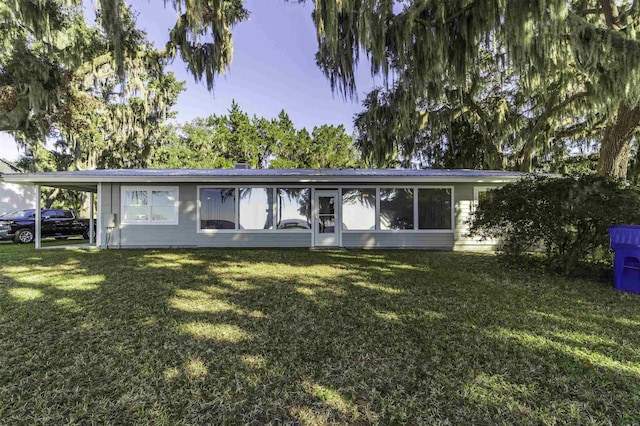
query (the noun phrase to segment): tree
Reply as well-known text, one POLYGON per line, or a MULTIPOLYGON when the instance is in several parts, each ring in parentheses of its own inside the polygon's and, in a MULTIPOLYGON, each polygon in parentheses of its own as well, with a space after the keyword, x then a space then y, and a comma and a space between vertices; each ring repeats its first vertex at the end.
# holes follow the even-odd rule
POLYGON ((179 55, 185 60, 191 72, 197 80, 204 79, 209 89, 213 88, 215 75, 225 70, 231 62, 232 50, 230 27, 248 17, 241 0, 175 0, 164 2, 179 11, 179 17, 170 34, 170 40, 163 52, 151 53, 142 33, 136 29, 130 9, 123 0, 100 0, 97 21, 101 27, 89 27, 85 24, 81 0, 50 0, 46 1, 0 0, 0 113, 0 131, 20 132, 22 140, 44 139, 48 131, 52 116, 74 107, 74 102, 81 102, 75 107, 82 108, 82 101, 73 83, 79 80, 100 78, 105 66, 122 80, 134 85, 139 81, 139 75, 153 71, 162 62, 179 55))
MULTIPOLYGON (((318 62, 334 88, 346 95, 354 94, 355 87, 354 70, 362 50, 371 60, 372 72, 387 77, 393 72, 411 76, 410 83, 402 87, 415 99, 427 98, 433 101, 450 87, 466 87, 473 82, 471 76, 480 75, 480 58, 486 51, 495 52, 505 69, 510 69, 519 76, 519 90, 524 100, 533 99, 540 114, 531 124, 539 129, 550 126, 549 119, 573 118, 578 131, 592 131, 602 138, 598 168, 598 173, 619 177, 626 173, 630 143, 640 124, 640 49, 636 29, 640 21, 640 1, 617 3, 613 0, 541 0, 535 1, 513 0, 498 2, 488 0, 462 1, 412 0, 405 3, 401 12, 388 0, 367 1, 316 0, 314 18, 319 36, 318 62)), ((525 157, 538 139, 536 132, 523 148, 525 157)), ((412 115, 405 110, 397 110, 397 119, 409 121, 412 115)))
MULTIPOLYGON (((353 138, 345 133, 344 125, 332 126, 326 124, 314 127, 311 134, 304 128, 298 131, 292 129, 288 134, 290 137, 278 139, 281 143, 277 144, 273 152, 274 157, 269 164, 269 168, 345 168, 356 167, 360 164, 358 152, 353 143, 353 138), (289 143, 282 143, 283 139, 289 143)), ((278 122, 282 120, 285 111, 281 111, 278 122)))
POLYGON ((71 168, 88 169, 110 167, 138 167, 145 164, 164 123, 171 115, 170 111, 183 87, 172 74, 164 71, 168 60, 164 54, 153 49, 146 39, 146 35, 136 29, 130 10, 123 6, 119 12, 121 32, 118 51, 99 28, 87 25, 82 10, 71 2, 60 1, 32 2, 0 1, 0 17, 4 23, 0 30, 0 40, 5 48, 0 54, 0 130, 11 131, 20 144, 32 151, 44 145, 45 138, 56 139, 58 149, 72 156, 71 168), (126 77, 120 73, 116 59, 119 55, 127 64, 126 77))
MULTIPOLYGON (((166 73, 167 57, 154 49, 146 40, 146 35, 135 28, 135 21, 126 7, 121 12, 123 35, 121 42, 136 48, 126 49, 127 72, 125 77, 119 72, 114 50, 103 32, 87 24, 80 8, 61 1, 35 2, 0 2, 0 18, 5 23, 0 28, 0 40, 7 48, 0 53, 0 111, 0 129, 11 131, 19 144, 26 148, 27 153, 20 161, 22 166, 32 171, 82 170, 113 167, 145 167, 154 150, 166 134, 166 120, 172 116, 171 109, 184 85, 176 80, 172 73, 166 73), (50 151, 45 148, 45 137, 56 146, 50 151), (37 21, 44 14, 55 22, 37 21)), ((45 207, 56 203, 77 208, 88 201, 84 195, 56 189, 43 191, 45 207)))
POLYGON ((411 92, 412 74, 403 74, 392 88, 387 90, 377 89, 371 92, 364 101, 365 110, 356 116, 357 144, 371 163, 382 167, 400 157, 404 166, 417 162, 424 167, 511 169, 531 170, 548 161, 549 154, 562 150, 569 138, 580 139, 591 138, 596 125, 587 130, 579 116, 568 116, 563 109, 568 103, 563 103, 555 96, 545 98, 539 95, 526 97, 521 88, 521 77, 503 65, 491 52, 486 51, 478 57, 477 72, 468 76, 464 84, 447 83, 439 93, 417 96, 411 92))
POLYGON ((360 159, 361 156, 354 144, 353 137, 347 134, 343 125, 334 126, 325 124, 320 126, 315 126, 312 132, 312 165, 321 168, 348 168, 359 167, 363 164, 360 159))
POLYGON ((247 162, 254 168, 263 168, 271 154, 272 145, 270 124, 266 119, 252 118, 233 101, 227 115, 213 115, 206 118, 197 118, 182 126, 179 131, 180 135, 167 145, 159 148, 152 163, 152 167, 163 168, 167 167, 180 168, 228 168, 239 162, 247 162))
POLYGON ((197 118, 178 129, 174 137, 156 150, 150 166, 160 168, 230 168, 239 162, 249 163, 252 168, 337 168, 354 167, 359 164, 358 155, 351 136, 347 135, 343 126, 335 126, 323 125, 314 127, 311 134, 305 129, 297 130, 287 113, 283 109, 274 120, 256 116, 250 117, 234 100, 228 112, 222 116, 213 115, 206 118, 197 118))
POLYGON ((174 169, 179 168, 199 169, 220 168, 232 168, 233 162, 222 155, 222 151, 215 145, 216 140, 212 138, 207 128, 199 125, 202 119, 197 119, 192 122, 184 125, 178 128, 174 128, 169 137, 165 139, 166 143, 162 144, 155 152, 150 162, 149 167, 154 168, 170 168, 174 169))
MULTIPOLYGON (((33 151, 29 151, 17 161, 17 166, 23 170, 43 172, 52 172, 64 170, 68 170, 73 164, 74 160, 69 154, 55 150, 48 150, 43 147, 37 147, 33 151)), ((46 187, 41 187, 41 193, 42 205, 46 210, 53 207, 70 208, 80 212, 82 208, 85 197, 83 193, 77 191, 58 188, 46 187)))
MULTIPOLYGON (((164 7, 170 6, 178 13, 178 17, 169 34, 169 40, 165 49, 167 54, 172 57, 179 55, 187 65, 190 72, 197 81, 204 79, 209 90, 213 89, 215 78, 218 74, 222 73, 230 66, 233 55, 233 49, 231 29, 234 25, 248 18, 249 12, 243 7, 243 0, 165 0, 164 7)), ((99 0, 103 27, 107 35, 113 42, 120 67, 126 69, 126 61, 122 60, 125 50, 120 40, 126 39, 126 28, 123 24, 123 16, 122 12, 126 7, 125 0, 99 0)))
POLYGON ((470 234, 484 238, 499 240, 501 244, 500 250, 507 255, 515 257, 532 250, 544 250, 547 258, 563 268, 564 273, 576 273, 580 264, 586 260, 600 260, 608 254, 610 240, 607 230, 610 226, 637 222, 640 218, 640 192, 635 188, 607 177, 591 175, 583 175, 576 177, 569 176, 560 178, 544 176, 529 177, 488 192, 486 197, 480 202, 471 218, 470 234))
MULTIPOLYGON (((86 170, 110 168, 138 168, 147 166, 155 149, 162 145, 167 134, 167 120, 175 116, 171 110, 184 87, 184 83, 178 82, 173 74, 164 72, 164 62, 137 76, 137 81, 132 83, 128 78, 122 81, 113 73, 113 69, 103 71, 103 76, 99 79, 92 79, 92 86, 84 86, 79 92, 83 97, 83 108, 77 108, 78 102, 72 103, 75 107, 55 116, 50 134, 57 139, 57 148, 71 154, 74 160, 72 168, 78 170, 86 170)), ((155 52, 149 48, 150 55, 155 52)))

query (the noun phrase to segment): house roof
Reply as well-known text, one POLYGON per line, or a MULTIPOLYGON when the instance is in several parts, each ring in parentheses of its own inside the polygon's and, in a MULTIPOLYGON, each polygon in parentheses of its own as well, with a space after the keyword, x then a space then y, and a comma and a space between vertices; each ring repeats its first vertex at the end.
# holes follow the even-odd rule
POLYGON ((416 170, 394 169, 228 169, 120 169, 116 170, 104 170, 26 173, 5 175, 5 180, 18 183, 20 182, 62 187, 73 185, 96 189, 97 183, 115 182, 120 183, 178 183, 182 182, 199 183, 296 183, 300 184, 309 183, 319 184, 328 183, 350 184, 357 183, 376 183, 385 182, 394 183, 409 182, 426 183, 449 182, 469 182, 502 183, 515 181, 523 177, 526 173, 485 170, 453 169, 432 169, 416 170))

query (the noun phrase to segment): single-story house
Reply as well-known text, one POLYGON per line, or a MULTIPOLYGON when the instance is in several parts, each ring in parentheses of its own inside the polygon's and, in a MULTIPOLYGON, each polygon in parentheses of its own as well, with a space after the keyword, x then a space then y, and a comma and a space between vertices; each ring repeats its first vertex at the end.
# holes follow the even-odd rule
POLYGON ((20 170, 11 164, 4 160, 0 159, 0 215, 22 209, 33 208, 35 204, 35 188, 28 186, 5 182, 3 176, 9 173, 20 173, 20 170))
POLYGON ((168 247, 335 247, 358 248, 414 248, 443 250, 492 249, 492 244, 467 237, 466 220, 478 199, 488 190, 522 178, 524 174, 516 172, 466 170, 336 169, 245 170, 241 169, 191 170, 134 169, 12 174, 4 177, 9 182, 35 185, 39 194, 41 185, 81 190, 97 194, 97 226, 96 245, 102 248, 168 247))

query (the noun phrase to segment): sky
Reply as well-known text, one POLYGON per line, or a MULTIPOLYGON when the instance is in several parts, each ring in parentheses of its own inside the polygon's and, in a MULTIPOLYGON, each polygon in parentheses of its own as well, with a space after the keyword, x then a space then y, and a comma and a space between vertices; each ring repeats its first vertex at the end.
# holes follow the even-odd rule
MULTIPOLYGON (((274 118, 284 108, 297 128, 305 127, 309 130, 320 124, 344 125, 348 133, 352 132, 354 115, 362 110, 361 102, 371 89, 382 82, 371 77, 368 63, 361 63, 357 71, 356 81, 358 99, 346 100, 338 93, 333 94, 328 81, 315 64, 315 54, 317 49, 316 34, 312 19, 313 2, 309 1, 304 4, 282 0, 245 0, 245 6, 251 13, 250 19, 233 27, 234 55, 230 70, 217 78, 213 93, 208 92, 204 82, 196 83, 180 59, 176 58, 169 68, 179 80, 186 81, 186 91, 181 94, 174 109, 178 113, 177 122, 189 121, 196 117, 204 117, 214 114, 225 114, 234 98, 244 112, 267 118, 274 118)), ((171 7, 164 9, 162 0, 132 0, 128 2, 139 14, 137 19, 138 27, 144 29, 157 48, 162 48, 168 39, 168 32, 175 22, 177 14, 171 7)), ((0 132, 0 157, 14 161, 19 155, 12 139, 8 134, 0 132)), ((92 0, 85 0, 85 5, 92 6, 92 0)))

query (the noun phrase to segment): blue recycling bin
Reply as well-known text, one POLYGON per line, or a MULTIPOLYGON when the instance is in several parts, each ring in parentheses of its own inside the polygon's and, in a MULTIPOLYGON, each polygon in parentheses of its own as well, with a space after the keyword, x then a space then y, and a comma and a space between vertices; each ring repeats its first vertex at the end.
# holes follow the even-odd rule
POLYGON ((614 287, 618 290, 636 293, 640 293, 640 225, 619 225, 608 228, 610 236, 610 246, 614 253, 614 287))

